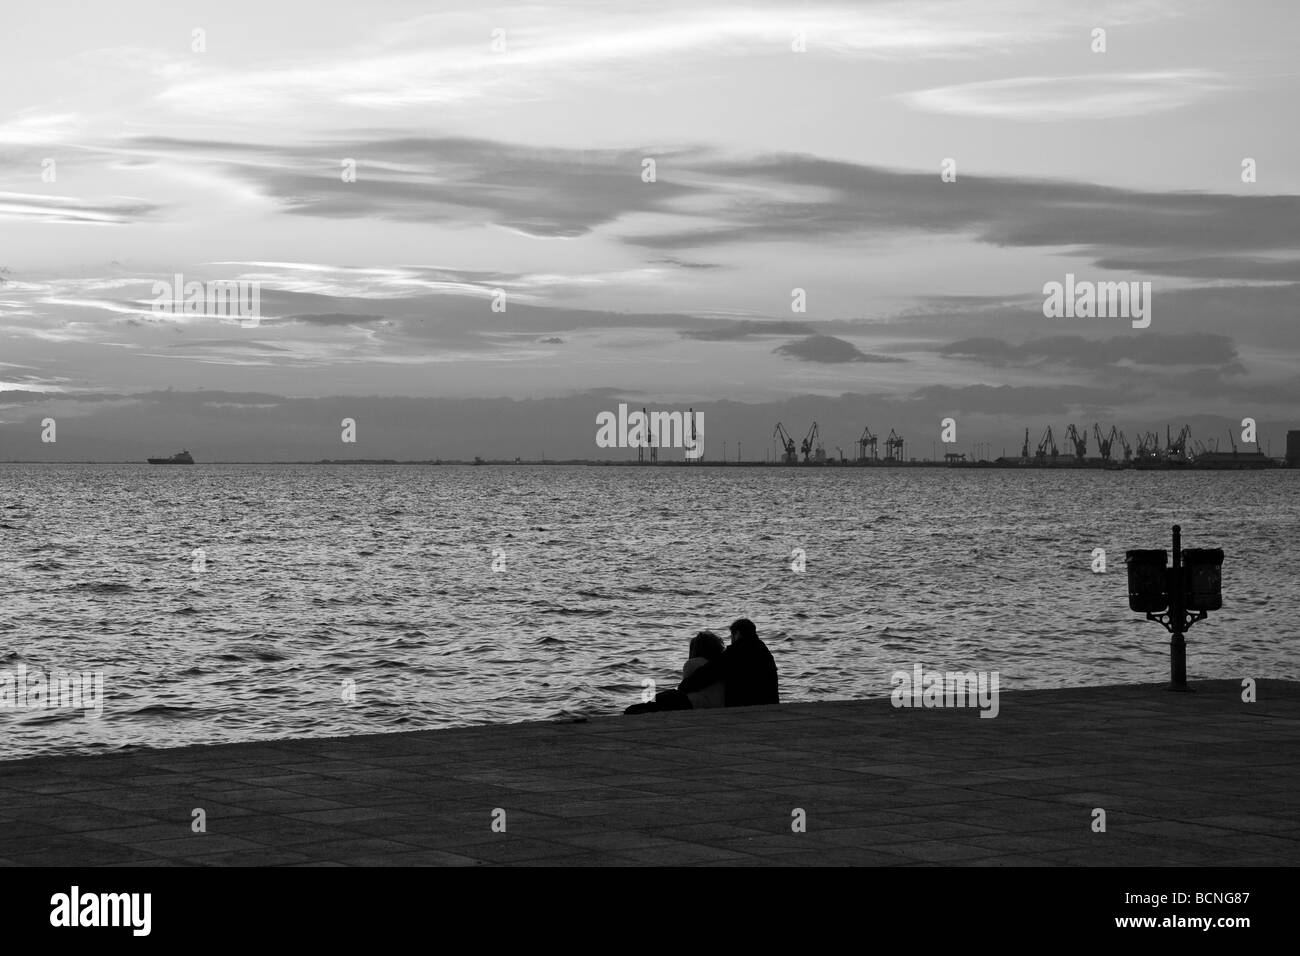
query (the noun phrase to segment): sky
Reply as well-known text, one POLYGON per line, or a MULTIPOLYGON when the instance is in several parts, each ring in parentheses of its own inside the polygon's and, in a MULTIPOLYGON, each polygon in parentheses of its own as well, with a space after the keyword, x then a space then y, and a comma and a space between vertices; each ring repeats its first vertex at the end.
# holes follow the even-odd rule
POLYGON ((1186 424, 1211 447, 1248 416, 1279 456, 1287 428, 1300 428, 1300 146, 1295 115, 1300 8, 1288 2, 953 2, 561 3, 53 3, 9 12, 0 46, 0 459, 126 459, 190 448, 201 461, 377 457, 629 457, 595 447, 595 415, 620 403, 703 413, 708 456, 770 453, 776 420, 799 438, 816 418, 826 446, 851 455, 862 429, 905 434, 912 454, 928 457, 946 416, 957 422, 957 448, 1017 452, 1025 431, 1114 424, 1130 433, 1186 424), (1044 285, 1075 280, 1150 284, 1150 325, 1138 329, 1126 316, 1045 316, 1044 285), (214 308, 167 309, 176 275, 186 282, 242 281, 259 292, 256 322, 214 308), (341 418, 356 420, 356 442, 342 442, 341 418))

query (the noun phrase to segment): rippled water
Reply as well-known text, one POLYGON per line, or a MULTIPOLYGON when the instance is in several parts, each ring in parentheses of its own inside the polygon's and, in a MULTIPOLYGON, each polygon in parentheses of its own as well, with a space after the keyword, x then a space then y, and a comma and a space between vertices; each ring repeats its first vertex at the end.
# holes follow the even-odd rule
POLYGON ((0 671, 103 671, 107 701, 100 719, 69 709, 0 709, 0 757, 294 736, 335 735, 617 712, 640 697, 643 678, 674 684, 691 634, 749 615, 777 660, 786 701, 886 696, 892 670, 912 667, 997 670, 1004 689, 1163 680, 1168 676, 1167 634, 1127 610, 1123 551, 1134 547, 1169 547, 1171 524, 1182 523, 1185 547, 1223 546, 1225 608, 1189 631, 1189 677, 1296 677, 1300 472, 1234 473, 572 467, 0 465, 0 671), (1091 572, 1091 551, 1106 548, 1108 573, 1091 572), (795 547, 807 553, 804 573, 790 570, 795 547), (205 570, 194 570, 196 548, 204 551, 205 570))

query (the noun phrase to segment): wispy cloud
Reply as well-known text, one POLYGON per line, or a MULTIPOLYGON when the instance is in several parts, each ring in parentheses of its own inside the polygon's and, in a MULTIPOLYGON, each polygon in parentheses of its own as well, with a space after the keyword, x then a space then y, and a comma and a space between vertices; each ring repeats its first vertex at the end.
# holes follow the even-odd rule
POLYGON ((91 200, 74 197, 12 192, 0 192, 0 219, 20 220, 49 223, 110 225, 129 223, 149 218, 160 209, 160 205, 138 199, 91 200))
POLYGON ((731 341, 765 335, 803 335, 815 330, 815 326, 810 323, 786 320, 732 320, 724 322, 712 323, 703 328, 687 330, 682 333, 685 337, 702 341, 731 341))
POLYGON ((49 144, 63 142, 71 139, 80 128, 83 118, 74 112, 53 112, 43 109, 26 109, 0 124, 0 144, 6 147, 49 144))
POLYGON ((1131 73, 1104 73, 1068 76, 1030 76, 939 87, 899 94, 899 99, 913 108, 932 112, 983 118, 1031 121, 1052 121, 1130 117, 1185 107, 1232 88, 1226 77, 1208 70, 1172 70, 1131 73))
MULTIPOLYGON (((251 145, 154 138, 137 142, 143 151, 172 153, 242 180, 294 214, 335 219, 367 218, 463 227, 493 225, 539 238, 581 237, 601 227, 629 245, 662 253, 651 262, 691 269, 675 252, 705 247, 795 241, 817 247, 851 237, 947 234, 1001 247, 1072 248, 1101 262, 1128 262, 1153 274, 1221 278, 1290 279, 1300 250, 1300 197, 1140 191, 1070 181, 970 175, 948 190, 933 175, 793 154, 724 157, 699 145, 658 152, 664 172, 652 186, 640 181, 640 160, 650 149, 583 151, 477 139, 410 137, 333 145, 258 147, 263 156, 254 163, 240 158, 251 145), (340 183, 337 157, 353 151, 359 158, 357 182, 340 183)), ((408 273, 401 270, 355 270, 295 264, 301 278, 285 287, 341 294, 341 276, 375 286, 480 293, 513 281, 512 295, 655 280, 655 275, 508 274, 408 273)))
POLYGON ((950 343, 935 349, 941 354, 951 357, 977 360, 992 366, 1029 365, 1040 363, 1062 364, 1091 369, 1136 365, 1157 367, 1176 366, 1217 366, 1224 374, 1240 374, 1245 372, 1233 340, 1222 334, 1198 333, 1171 333, 1140 336, 1128 336, 1093 339, 1070 335, 1042 337, 1015 344, 996 338, 970 338, 950 343))
MULTIPOLYGON (((1001 2, 968 6, 955 15, 953 4, 937 0, 915 2, 837 3, 826 0, 818 4, 756 3, 735 10, 684 3, 643 2, 603 6, 580 3, 554 4, 543 9, 519 6, 496 9, 481 17, 454 10, 413 18, 375 30, 348 56, 300 54, 291 64, 269 69, 194 68, 159 91, 158 101, 188 113, 249 116, 292 113, 314 104, 384 110, 461 105, 492 97, 527 100, 543 98, 558 85, 650 76, 666 61, 761 55, 788 55, 797 34, 812 54, 879 59, 961 56, 1040 43, 1088 20, 1068 2, 1001 2), (502 30, 494 50, 493 30, 502 30)), ((1113 15, 1121 21, 1166 14, 1165 6, 1147 3, 1113 15)))

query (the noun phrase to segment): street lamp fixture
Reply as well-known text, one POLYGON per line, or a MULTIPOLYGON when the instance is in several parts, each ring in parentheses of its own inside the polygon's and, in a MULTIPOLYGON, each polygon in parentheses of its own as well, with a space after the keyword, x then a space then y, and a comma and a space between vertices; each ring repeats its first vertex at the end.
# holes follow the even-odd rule
POLYGON ((1221 583, 1222 549, 1181 549, 1181 527, 1173 525, 1173 566, 1168 568, 1168 553, 1164 550, 1128 550, 1126 556, 1130 610, 1145 613, 1147 619, 1159 622, 1171 633, 1171 690, 1187 691, 1185 631, 1195 622, 1206 618, 1209 611, 1220 610, 1222 606, 1221 583))

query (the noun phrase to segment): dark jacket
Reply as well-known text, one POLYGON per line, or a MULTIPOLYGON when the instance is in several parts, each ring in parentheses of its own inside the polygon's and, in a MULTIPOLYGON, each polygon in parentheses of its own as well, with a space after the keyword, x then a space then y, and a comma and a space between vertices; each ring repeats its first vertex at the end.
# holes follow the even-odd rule
POLYGON ((732 642, 720 657, 698 668, 679 685, 679 690, 686 693, 702 690, 718 680, 725 681, 725 707, 779 704, 778 675, 774 659, 765 644, 757 636, 732 642))

